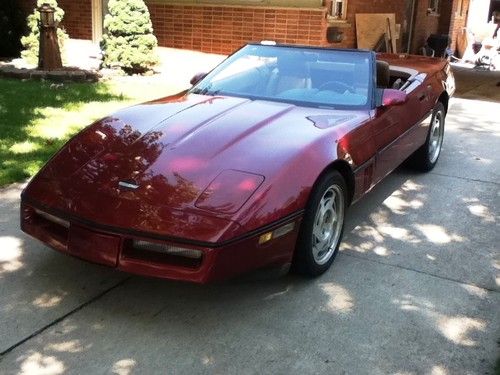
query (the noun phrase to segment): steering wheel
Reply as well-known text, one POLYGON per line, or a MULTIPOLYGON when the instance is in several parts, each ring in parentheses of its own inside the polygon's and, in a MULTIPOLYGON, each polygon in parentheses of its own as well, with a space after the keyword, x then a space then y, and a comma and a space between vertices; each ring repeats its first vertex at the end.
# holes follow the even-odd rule
POLYGON ((319 91, 320 91, 328 89, 335 91, 339 93, 343 93, 347 91, 351 93, 355 93, 355 91, 353 87, 339 81, 335 81, 331 80, 333 81, 328 81, 323 84, 319 87, 319 91))

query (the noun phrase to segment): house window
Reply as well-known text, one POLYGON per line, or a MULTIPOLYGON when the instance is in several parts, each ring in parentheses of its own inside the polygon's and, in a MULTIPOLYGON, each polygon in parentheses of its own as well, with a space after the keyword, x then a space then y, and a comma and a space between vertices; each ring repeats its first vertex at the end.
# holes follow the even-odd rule
POLYGON ((430 15, 439 15, 439 10, 440 0, 429 0, 428 13, 430 15))
POLYGON ((332 0, 329 11, 329 18, 335 20, 346 20, 347 16, 347 4, 348 0, 332 0))

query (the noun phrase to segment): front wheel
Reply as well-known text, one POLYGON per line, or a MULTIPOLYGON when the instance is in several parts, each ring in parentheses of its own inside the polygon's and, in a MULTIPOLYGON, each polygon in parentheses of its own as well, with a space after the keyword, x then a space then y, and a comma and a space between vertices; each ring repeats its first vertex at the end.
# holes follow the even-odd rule
POLYGON ((444 138, 445 116, 446 114, 445 109, 442 103, 438 102, 434 109, 429 130, 425 144, 418 149, 410 158, 410 164, 417 169, 426 172, 431 171, 436 165, 440 155, 444 138))
POLYGON ((309 200, 301 226, 296 248, 293 266, 296 271, 303 274, 311 276, 317 276, 325 272, 331 266, 338 251, 343 232, 345 215, 347 207, 347 189, 345 181, 339 172, 333 171, 324 176, 316 185, 309 200))

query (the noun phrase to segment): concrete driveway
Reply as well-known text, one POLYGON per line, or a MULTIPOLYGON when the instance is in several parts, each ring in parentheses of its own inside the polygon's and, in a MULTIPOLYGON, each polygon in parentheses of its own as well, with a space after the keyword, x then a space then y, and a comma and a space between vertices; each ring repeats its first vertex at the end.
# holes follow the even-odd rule
POLYGON ((442 157, 433 173, 418 174, 401 167, 350 211, 342 250, 331 270, 318 279, 310 280, 292 276, 262 280, 235 281, 220 285, 200 286, 131 276, 64 256, 23 235, 18 228, 18 206, 21 187, 16 185, 0 191, 0 374, 118 373, 227 374, 492 374, 500 336, 500 166, 500 134, 498 104, 474 100, 454 99, 451 105, 442 157))

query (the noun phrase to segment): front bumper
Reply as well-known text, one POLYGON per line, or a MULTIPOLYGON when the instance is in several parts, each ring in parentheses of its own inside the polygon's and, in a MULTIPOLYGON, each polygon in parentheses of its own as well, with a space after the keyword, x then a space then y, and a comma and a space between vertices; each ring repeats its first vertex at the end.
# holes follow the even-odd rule
POLYGON ((240 237, 221 243, 200 243, 188 240, 150 238, 147 233, 138 235, 134 232, 128 233, 122 228, 108 228, 104 230, 98 226, 93 226, 87 221, 80 221, 76 218, 67 218, 59 213, 55 215, 47 210, 36 207, 23 201, 21 205, 21 229, 54 249, 87 261, 115 268, 125 272, 154 277, 202 283, 220 281, 264 267, 282 266, 291 262, 303 213, 295 214, 240 237), (139 250, 133 247, 136 240, 146 241, 201 251, 202 256, 196 259, 155 252, 139 250), (293 229, 284 235, 262 243, 261 236, 293 223, 293 229))

